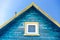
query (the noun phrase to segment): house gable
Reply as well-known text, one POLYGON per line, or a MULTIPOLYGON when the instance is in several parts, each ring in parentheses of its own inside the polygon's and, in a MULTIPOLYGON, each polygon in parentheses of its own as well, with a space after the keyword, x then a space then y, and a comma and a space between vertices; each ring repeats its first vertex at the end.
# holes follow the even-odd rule
POLYGON ((19 14, 15 14, 17 15, 12 19, 10 19, 12 20, 8 22, 8 24, 3 27, 0 31, 1 33, 0 32, 1 38, 0 39, 7 39, 5 40, 11 39, 9 40, 13 39, 14 40, 15 39, 20 40, 18 39, 25 40, 23 39, 28 40, 32 39, 35 40, 41 40, 39 39, 45 40, 49 40, 50 39, 55 40, 56 38, 59 39, 58 36, 59 38, 59 34, 60 28, 53 22, 41 12, 38 10, 37 10, 35 6, 32 5, 36 5, 35 4, 31 5, 33 4, 29 5, 32 7, 27 8, 29 9, 24 9, 27 11, 23 11, 23 14, 22 12, 20 16, 20 12, 19 14), (37 36, 24 36, 24 23, 27 22, 39 22, 39 34, 41 35, 37 36), (3 34, 3 35, 2 36, 2 34, 3 34), (8 35, 7 36, 7 34, 8 34, 8 35), (52 34, 53 34, 53 35, 52 36, 52 34), (49 37, 49 38, 48 39, 48 37, 49 37))
POLYGON ((33 2, 31 4, 22 11, 18 13, 13 17, 4 23, 5 24, 0 25, 0 30, 2 28, 10 22, 23 13, 31 7, 33 6, 44 15, 51 21, 59 27, 60 27, 59 23, 49 16, 47 16, 49 15, 45 12, 33 2))

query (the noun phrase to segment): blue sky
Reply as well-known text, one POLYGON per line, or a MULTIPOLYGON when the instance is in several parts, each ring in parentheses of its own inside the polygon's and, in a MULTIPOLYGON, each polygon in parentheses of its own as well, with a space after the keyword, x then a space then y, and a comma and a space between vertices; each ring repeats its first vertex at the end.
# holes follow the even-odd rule
POLYGON ((15 14, 14 15, 15 10, 17 13, 20 12, 29 5, 33 2, 36 4, 43 10, 50 16, 54 19, 59 23, 60 23, 60 0, 0 0, 0 24, 2 24, 6 21, 13 17, 15 14))

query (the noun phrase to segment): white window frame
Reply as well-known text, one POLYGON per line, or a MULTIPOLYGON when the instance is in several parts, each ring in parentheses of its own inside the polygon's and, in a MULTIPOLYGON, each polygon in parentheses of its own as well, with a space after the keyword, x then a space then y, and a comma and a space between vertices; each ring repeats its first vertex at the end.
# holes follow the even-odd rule
POLYGON ((37 35, 35 36, 39 35, 39 23, 37 22, 25 22, 25 29, 24 27, 25 31, 24 35, 33 36, 37 35), (35 32, 28 32, 28 25, 35 25, 35 32))

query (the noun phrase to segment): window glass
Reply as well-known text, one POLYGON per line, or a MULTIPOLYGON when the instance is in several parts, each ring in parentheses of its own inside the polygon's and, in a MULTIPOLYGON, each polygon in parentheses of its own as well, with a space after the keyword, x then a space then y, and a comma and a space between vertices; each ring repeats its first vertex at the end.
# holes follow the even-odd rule
POLYGON ((35 32, 35 25, 28 25, 28 32, 35 32))

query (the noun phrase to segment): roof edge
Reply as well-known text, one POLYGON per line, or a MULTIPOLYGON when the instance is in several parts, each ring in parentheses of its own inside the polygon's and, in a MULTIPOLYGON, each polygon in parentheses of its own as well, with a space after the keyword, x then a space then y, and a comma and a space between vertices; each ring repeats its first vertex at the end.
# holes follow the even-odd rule
POLYGON ((59 27, 60 27, 60 24, 52 18, 45 12, 33 2, 23 10, 20 12, 18 12, 15 16, 11 18, 3 24, 1 25, 0 26, 0 30, 2 28, 10 22, 20 15, 31 7, 33 6, 38 10, 50 20, 59 27))
POLYGON ((34 7, 38 10, 44 15, 51 21, 59 27, 60 27, 59 23, 51 17, 44 11, 37 5, 33 2, 34 3, 32 3, 34 7))

